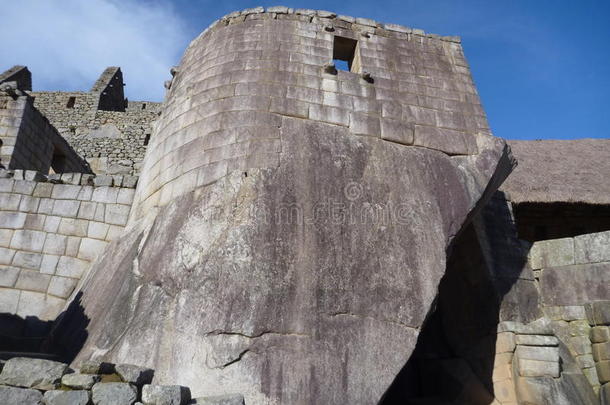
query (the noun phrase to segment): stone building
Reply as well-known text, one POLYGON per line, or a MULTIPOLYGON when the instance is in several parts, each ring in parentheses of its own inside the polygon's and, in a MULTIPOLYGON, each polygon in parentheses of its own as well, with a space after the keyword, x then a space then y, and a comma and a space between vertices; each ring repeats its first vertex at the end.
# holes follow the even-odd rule
POLYGON ((507 142, 492 135, 458 37, 442 37, 416 29, 316 10, 260 7, 229 14, 214 23, 190 44, 178 66, 173 68, 163 104, 125 101, 121 69, 108 67, 89 93, 32 92, 28 69, 18 66, 0 75, 0 137, 2 145, 0 180, 0 304, 6 349, 58 357, 76 366, 92 361, 138 364, 155 369, 153 383, 189 386, 193 396, 215 396, 201 403, 223 403, 226 394, 239 404, 610 404, 610 243, 608 161, 610 140, 507 142))

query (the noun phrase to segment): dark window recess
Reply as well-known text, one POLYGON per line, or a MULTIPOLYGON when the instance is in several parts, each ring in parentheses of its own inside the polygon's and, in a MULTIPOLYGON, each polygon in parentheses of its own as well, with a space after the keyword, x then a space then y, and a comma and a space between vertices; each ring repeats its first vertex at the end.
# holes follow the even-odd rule
POLYGON ((340 70, 356 72, 359 68, 356 57, 357 41, 352 39, 338 36, 334 36, 333 57, 333 61, 337 70, 340 70))
POLYGON ((146 146, 149 144, 151 134, 150 136, 150 134, 146 134, 145 137, 143 145, 146 146))
POLYGON ((532 242, 549 239, 555 239, 567 237, 572 237, 583 234, 601 232, 610 230, 610 205, 578 203, 566 203, 557 202, 553 203, 524 203, 512 205, 518 232, 519 238, 532 242))
POLYGON ((142 105, 142 108, 140 109, 145 110, 146 109, 146 105, 144 102, 142 105))
POLYGON ((69 97, 66 107, 71 109, 74 108, 75 103, 76 99, 76 97, 69 97))

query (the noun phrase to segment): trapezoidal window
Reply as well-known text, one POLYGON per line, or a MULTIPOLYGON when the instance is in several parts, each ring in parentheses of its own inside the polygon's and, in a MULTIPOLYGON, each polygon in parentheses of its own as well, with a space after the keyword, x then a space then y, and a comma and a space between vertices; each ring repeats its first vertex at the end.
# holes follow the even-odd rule
POLYGON ((337 70, 349 71, 356 73, 360 73, 361 67, 360 59, 358 49, 358 41, 349 38, 338 36, 334 36, 333 55, 333 61, 337 70))
POLYGON ((66 171, 67 161, 67 157, 60 151, 56 149, 54 149, 52 157, 51 166, 51 172, 54 173, 65 173, 66 171))
POLYGON ((66 107, 67 108, 71 109, 74 108, 76 97, 69 97, 66 107))

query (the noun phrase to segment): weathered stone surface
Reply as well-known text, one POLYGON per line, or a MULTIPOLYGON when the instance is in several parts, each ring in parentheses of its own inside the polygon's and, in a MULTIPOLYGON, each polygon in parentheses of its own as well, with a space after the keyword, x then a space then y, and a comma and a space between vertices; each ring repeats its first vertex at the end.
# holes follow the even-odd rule
POLYGON ((603 385, 600 389, 599 393, 601 404, 602 405, 610 405, 610 383, 608 383, 603 385))
POLYGON ((596 369, 599 380, 601 384, 604 384, 610 382, 610 360, 602 360, 604 361, 600 361, 596 362, 596 369))
POLYGON ((281 126, 282 148, 280 167, 233 173, 206 188, 174 199, 164 208, 145 235, 137 228, 104 253, 83 290, 82 304, 91 321, 87 327, 89 337, 78 358, 89 358, 94 350, 107 349, 106 358, 114 362, 126 361, 154 366, 159 382, 181 381, 199 395, 226 389, 241 392, 253 403, 293 403, 298 399, 316 403, 377 402, 408 359, 444 272, 447 246, 478 202, 489 183, 497 184, 511 168, 502 142, 481 138, 480 154, 456 159, 435 151, 350 135, 347 128, 284 118, 281 126), (371 218, 371 207, 383 207, 394 219, 371 218), (193 367, 187 371, 182 366, 186 358, 193 367), (267 377, 262 370, 268 366, 274 371, 267 377), (112 297, 95 293, 114 290, 112 297), (171 341, 173 349, 167 352, 165 341, 171 341), (171 317, 173 327, 161 326, 171 317), (299 380, 299 385, 280 383, 299 380), (328 211, 339 206, 339 214, 328 211), (164 352, 151 358, 150 352, 164 352), (254 376, 245 382, 240 376, 254 376), (326 249, 330 244, 341 249, 326 249))
POLYGON ((516 335, 516 343, 520 345, 531 346, 558 346, 559 341, 558 341, 557 337, 553 336, 533 335, 516 335))
POLYGON ((575 263, 574 256, 574 240, 571 238, 565 238, 561 239, 557 239, 540 241, 533 244, 529 253, 529 260, 533 269, 540 269, 544 268, 571 265, 575 263))
POLYGON ((517 347, 515 354, 521 359, 526 359, 542 361, 555 362, 559 362, 559 349, 556 347, 549 347, 527 346, 521 346, 521 345, 517 347))
POLYGON ((559 362, 551 361, 543 361, 528 359, 518 359, 518 365, 519 375, 526 377, 538 377, 547 376, 556 378, 559 377, 560 371, 560 367, 559 362))
POLYGON ((66 391, 60 390, 53 390, 51 391, 47 391, 44 395, 44 401, 46 405, 88 405, 90 398, 90 392, 83 390, 66 391))
POLYGON ((17 357, 7 361, 0 375, 0 384, 39 389, 46 390, 50 390, 56 387, 60 382, 62 377, 68 368, 66 364, 49 360, 17 357))
MULTIPOLYGON (((588 321, 590 325, 601 326, 606 325, 610 325, 610 300, 606 300, 604 301, 600 301, 588 303, 585 307, 586 312, 588 321)), ((604 284, 605 278, 599 279, 600 285, 604 284)), ((607 283, 606 286, 602 288, 602 293, 607 290, 607 283)), ((607 299, 607 293, 606 296, 607 299)))
POLYGON ((560 378, 538 377, 518 378, 516 382, 517 395, 519 399, 519 403, 527 404, 548 405, 597 404, 598 400, 587 379, 580 373, 573 373, 563 372, 560 378))
POLYGON ((244 397, 240 394, 224 394, 226 395, 211 396, 203 397, 194 399, 194 404, 201 405, 244 405, 244 397))
POLYGON ((606 326, 596 326, 591 328, 590 333, 590 339, 592 343, 601 343, 605 342, 610 341, 610 327, 606 326))
POLYGON ((607 300, 609 295, 610 275, 610 263, 597 263, 593 264, 545 268, 540 281, 541 293, 546 305, 568 306, 571 305, 583 305, 592 301, 607 300))
POLYGON ((79 374, 75 373, 73 374, 67 374, 63 376, 61 380, 62 384, 69 387, 73 389, 88 390, 96 383, 100 381, 100 376, 92 374, 79 374))
POLYGON ((39 391, 32 389, 16 388, 14 387, 0 386, 0 404, 13 405, 42 405, 42 400, 43 396, 39 391))
POLYGON ((126 383, 96 383, 92 389, 92 400, 94 405, 132 405, 137 399, 138 395, 137 388, 130 384, 126 383))
POLYGON ((142 389, 142 402, 146 405, 184 405, 191 399, 190 392, 188 388, 176 385, 167 386, 161 385, 144 385, 142 389))
POLYGON ((116 364, 115 369, 116 373, 120 376, 123 381, 133 384, 137 386, 141 386, 145 384, 150 384, 154 375, 154 371, 151 369, 130 364, 116 364))

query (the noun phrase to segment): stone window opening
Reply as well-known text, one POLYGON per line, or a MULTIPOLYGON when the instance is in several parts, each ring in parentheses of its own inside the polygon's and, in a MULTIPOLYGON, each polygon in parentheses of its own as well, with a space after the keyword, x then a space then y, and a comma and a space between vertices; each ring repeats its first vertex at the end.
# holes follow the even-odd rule
POLYGON ((72 96, 70 97, 69 98, 66 107, 70 109, 74 108, 75 103, 76 99, 76 97, 72 96))
POLYGON ((67 162, 67 158, 61 151, 56 148, 53 151, 53 153, 51 163, 51 173, 64 173, 66 168, 67 162))
POLYGON ((349 71, 355 73, 361 73, 361 66, 358 41, 353 39, 339 36, 334 36, 333 53, 333 61, 337 70, 349 71))
POLYGON ((143 144, 145 146, 147 146, 149 143, 151 134, 150 136, 150 134, 146 134, 145 137, 143 144))
POLYGON ((146 108, 146 103, 143 103, 142 106, 142 108, 140 109, 145 110, 146 108))

